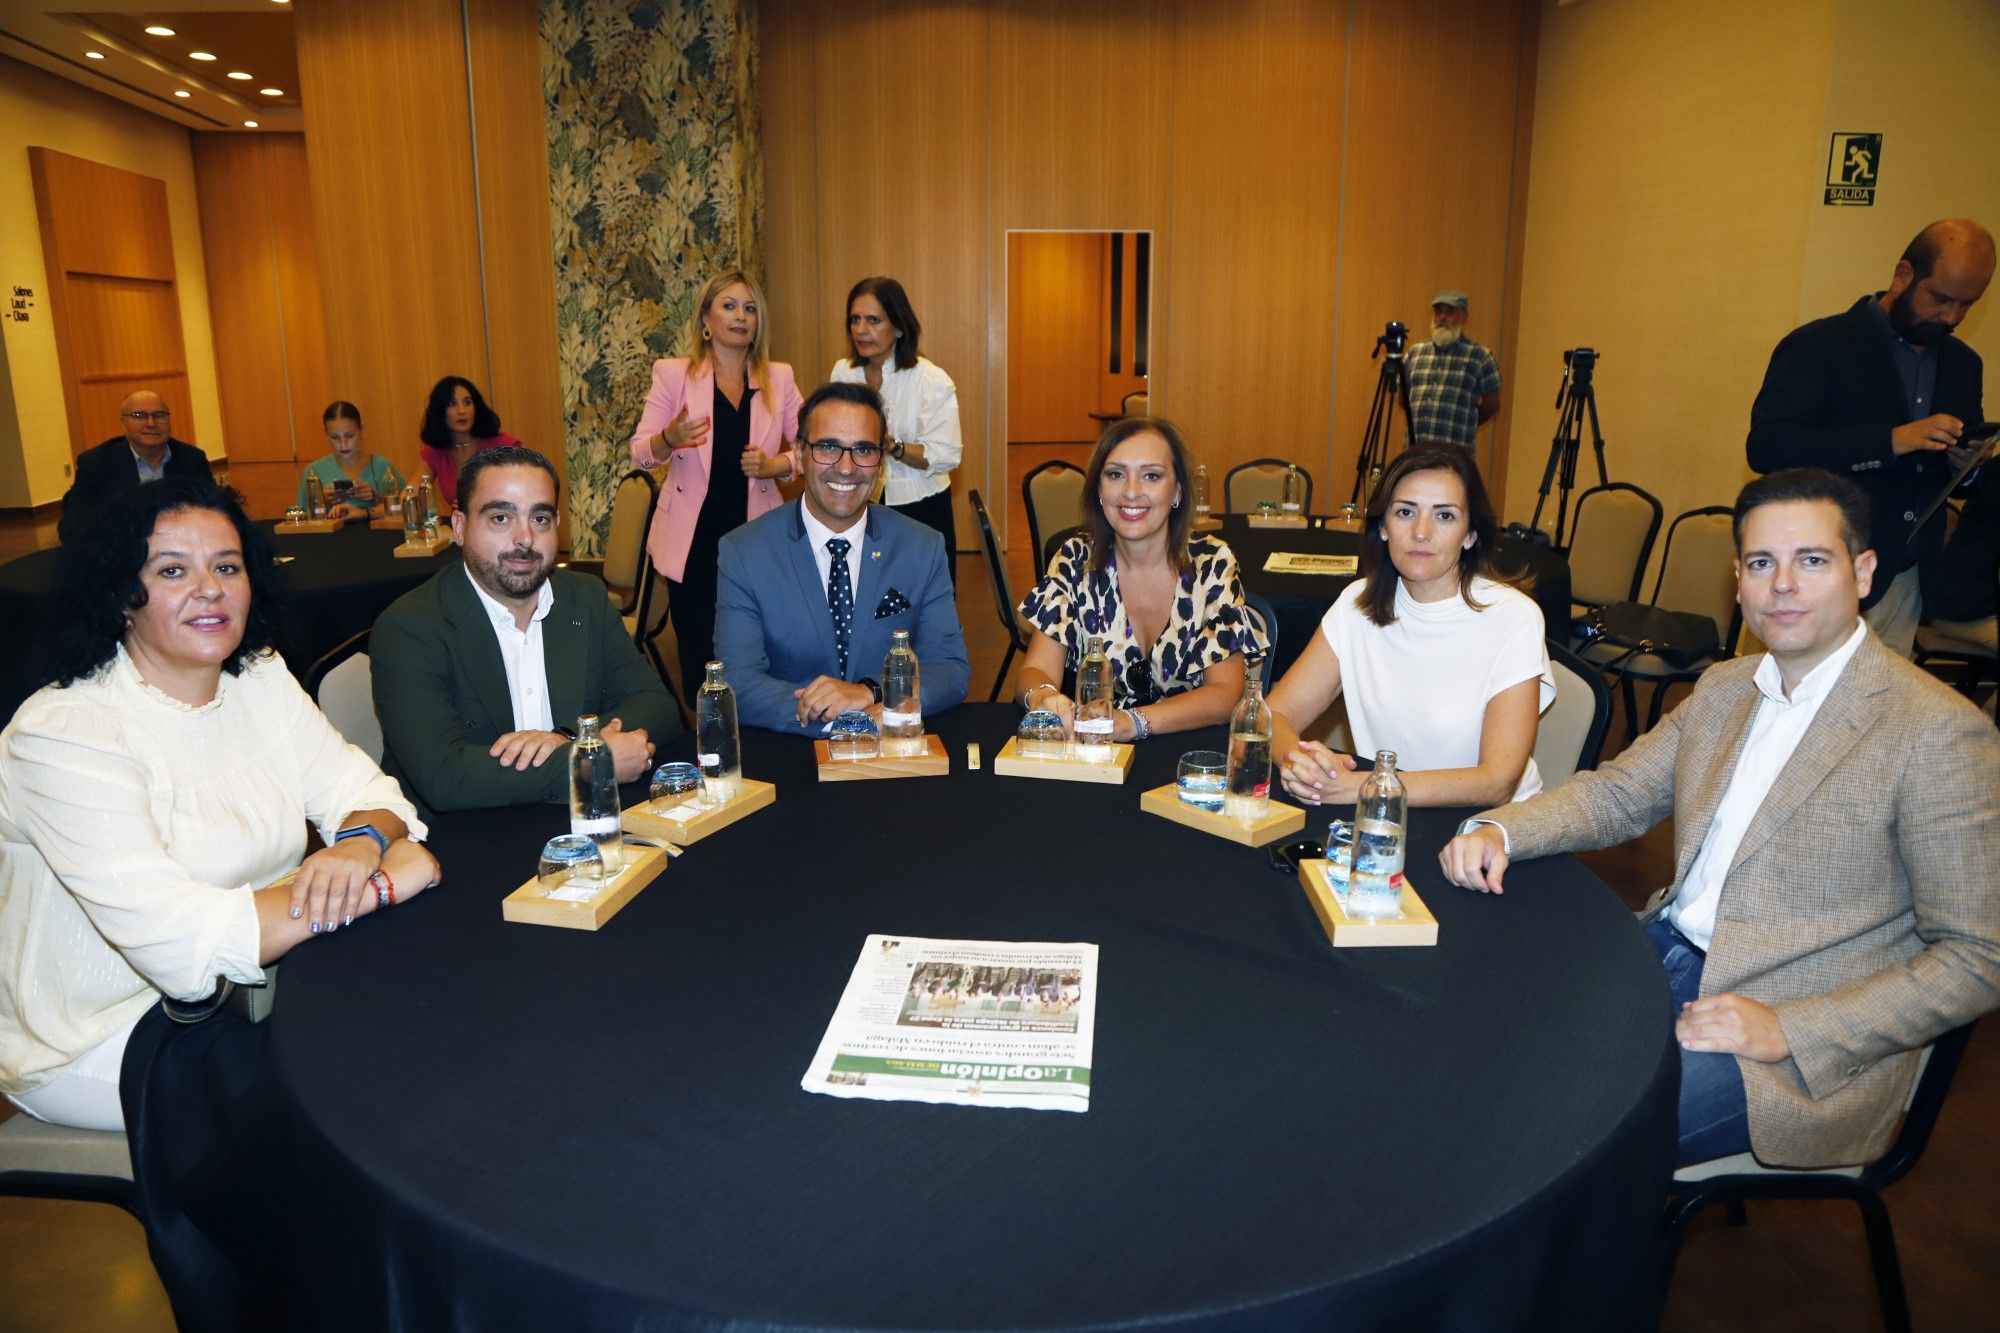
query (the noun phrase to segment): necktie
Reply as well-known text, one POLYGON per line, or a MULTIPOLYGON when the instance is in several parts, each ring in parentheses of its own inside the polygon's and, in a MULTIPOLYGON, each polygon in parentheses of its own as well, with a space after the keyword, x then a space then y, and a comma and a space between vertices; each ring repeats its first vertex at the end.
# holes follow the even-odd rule
POLYGON ((834 633, 837 656, 837 676, 844 681, 847 676, 852 632, 853 596, 847 557, 852 542, 842 538, 832 538, 825 543, 831 554, 827 595, 834 633))

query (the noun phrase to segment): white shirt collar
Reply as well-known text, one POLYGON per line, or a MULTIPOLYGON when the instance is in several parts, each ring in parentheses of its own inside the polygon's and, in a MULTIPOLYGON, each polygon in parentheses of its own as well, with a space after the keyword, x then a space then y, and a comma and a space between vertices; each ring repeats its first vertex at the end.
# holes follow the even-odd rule
MULTIPOLYGON (((517 626, 514 610, 493 597, 473 578, 469 566, 461 565, 467 580, 497 627, 517 633, 524 632, 517 626)), ((536 608, 531 617, 531 623, 545 619, 553 606, 553 592, 551 584, 545 579, 538 593, 536 608)))
POLYGON ((808 504, 801 498, 800 512, 809 541, 816 551, 825 551, 825 544, 829 539, 840 538, 850 541, 850 556, 864 544, 866 537, 867 513, 865 508, 854 523, 844 531, 834 531, 815 517, 808 504))
POLYGON ((1773 655, 1767 652, 1757 667, 1754 678, 1756 686, 1765 697, 1782 706, 1791 707, 1806 704, 1816 707, 1829 693, 1838 677, 1860 647, 1868 632, 1866 622, 1857 619, 1856 629, 1849 639, 1803 677, 1787 699, 1781 670, 1773 655))

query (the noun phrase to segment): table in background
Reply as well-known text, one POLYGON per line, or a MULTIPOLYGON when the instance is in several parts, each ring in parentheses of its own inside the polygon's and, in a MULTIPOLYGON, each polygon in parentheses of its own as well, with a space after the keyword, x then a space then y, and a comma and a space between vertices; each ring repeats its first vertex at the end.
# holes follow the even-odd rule
MULTIPOLYGON (((1279 551, 1319 554, 1356 555, 1360 533, 1335 526, 1335 519, 1314 519, 1317 525, 1304 528, 1256 528, 1242 514, 1221 514, 1218 536, 1229 545, 1236 556, 1245 590, 1268 599, 1280 626, 1275 675, 1279 678, 1297 660, 1327 611, 1353 578, 1345 576, 1269 573, 1263 568, 1269 556, 1279 551)), ((1570 616, 1570 575, 1565 557, 1552 549, 1503 537, 1495 545, 1495 560, 1501 570, 1525 569, 1533 579, 1532 595, 1542 611, 1547 631, 1560 638, 1566 635, 1570 616)))
MULTIPOLYGON (((371 529, 364 523, 351 523, 336 533, 275 536, 271 520, 257 524, 271 539, 280 567, 288 591, 282 649, 289 667, 300 676, 325 652, 372 624, 389 604, 459 558, 455 544, 433 557, 398 559, 392 553, 402 534, 371 529)), ((45 666, 46 630, 61 610, 48 605, 61 547, 50 547, 15 558, 0 567, 0 622, 14 627, 15 638, 0 674, 0 726, 36 688, 45 666)))
POLYGON ((1677 1074, 1669 996, 1656 956, 1615 894, 1570 857, 1514 865, 1504 898, 1447 889, 1433 859, 1456 816, 1424 811, 1414 820, 1411 865, 1442 930, 1437 948, 1331 950, 1294 877, 1269 870, 1268 856, 1139 812, 1137 798, 1215 731, 1150 741, 1124 787, 1043 782, 964 771, 964 742, 981 741, 989 766, 1019 710, 971 704, 929 721, 951 750, 950 777, 816 784, 806 741, 746 731, 746 773, 778 783, 778 804, 694 845, 597 934, 504 923, 499 901, 529 875, 542 839, 568 827, 559 806, 445 815, 432 828, 441 886, 288 959, 272 1032, 273 1061, 300 1122, 302 1216, 271 1222, 300 1229, 299 1317, 321 1327, 1080 1328, 1119 1324, 1367 1328, 1644 1327, 1657 1321, 1657 1224, 1673 1143, 1677 1074), (840 1100, 798 1086, 868 933, 1097 943, 1101 950, 1091 1105, 1085 1114, 840 1100))

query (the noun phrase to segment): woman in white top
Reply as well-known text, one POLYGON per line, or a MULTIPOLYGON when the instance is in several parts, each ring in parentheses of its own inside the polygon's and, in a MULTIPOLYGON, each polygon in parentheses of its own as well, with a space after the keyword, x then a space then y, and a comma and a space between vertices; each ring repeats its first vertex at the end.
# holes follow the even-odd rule
POLYGON ((131 1031, 162 996, 191 1003, 211 996, 223 981, 260 984, 265 966, 299 943, 417 894, 437 880, 437 862, 416 841, 426 830, 396 783, 330 725, 272 650, 280 579, 268 545, 232 497, 205 478, 157 481, 120 497, 96 542, 67 548, 58 586, 65 610, 55 682, 35 693, 0 734, 0 1091, 34 1116, 83 1128, 121 1129, 120 1062, 131 1031), (307 819, 328 845, 304 857, 307 819))
POLYGON ((948 374, 918 352, 921 327, 901 283, 890 277, 867 277, 854 285, 847 299, 847 331, 852 354, 835 362, 829 377, 834 381, 863 382, 882 396, 888 427, 884 504, 937 530, 944 536, 948 563, 955 587, 955 526, 949 476, 962 460, 962 442, 955 386, 948 374))
POLYGON ((1299 735, 1343 693, 1357 753, 1371 759, 1378 750, 1394 751, 1411 806, 1494 806, 1534 795, 1541 784, 1532 756, 1539 716, 1556 697, 1541 614, 1531 597, 1488 576, 1497 522, 1470 454, 1453 447, 1418 447, 1393 460, 1369 503, 1360 556, 1361 578, 1342 592, 1303 654, 1269 695, 1275 723, 1274 750, 1286 791, 1307 804, 1354 804, 1365 776, 1353 758, 1299 735))

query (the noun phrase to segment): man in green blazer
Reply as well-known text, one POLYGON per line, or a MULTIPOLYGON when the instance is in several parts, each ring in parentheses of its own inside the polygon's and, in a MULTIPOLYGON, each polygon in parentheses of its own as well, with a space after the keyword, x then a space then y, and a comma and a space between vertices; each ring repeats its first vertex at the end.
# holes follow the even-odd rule
POLYGON ((478 452, 459 474, 460 506, 450 519, 465 560, 399 599, 379 617, 370 635, 373 694, 385 741, 384 767, 420 806, 435 812, 567 799, 570 734, 580 714, 597 714, 622 783, 641 777, 650 765, 655 743, 680 731, 679 711, 660 677, 642 658, 597 578, 555 569, 558 481, 552 463, 534 450, 509 446, 478 452))

